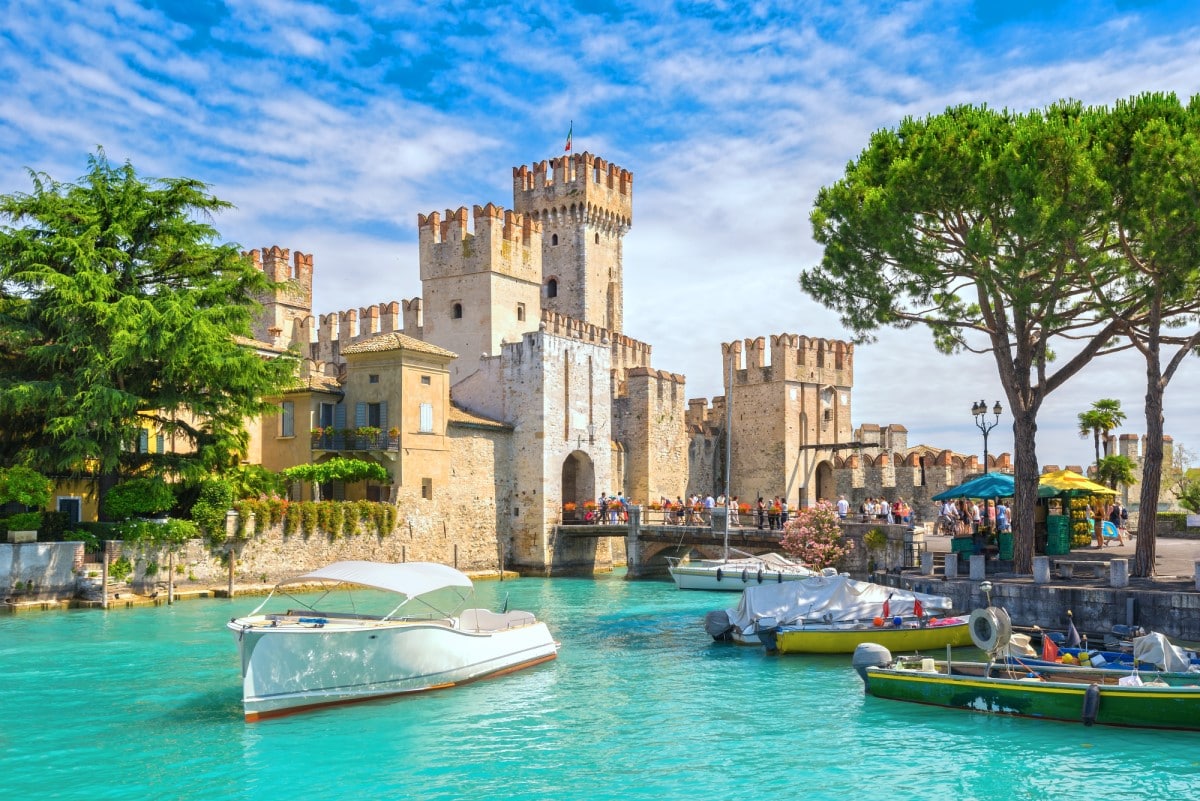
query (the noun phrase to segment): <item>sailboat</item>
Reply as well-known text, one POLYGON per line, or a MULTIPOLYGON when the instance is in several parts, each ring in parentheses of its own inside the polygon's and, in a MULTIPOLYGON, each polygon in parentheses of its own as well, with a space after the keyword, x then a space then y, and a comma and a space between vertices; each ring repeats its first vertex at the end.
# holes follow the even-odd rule
MULTIPOLYGON (((668 569, 678 589, 741 591, 750 586, 807 579, 820 574, 802 564, 775 553, 758 555, 735 551, 732 557, 729 545, 729 514, 727 509, 724 518, 724 545, 722 558, 691 561, 687 558, 667 557, 668 569)), ((726 410, 726 453, 724 498, 730 499, 731 446, 732 419, 733 354, 729 353, 729 359, 726 410)))

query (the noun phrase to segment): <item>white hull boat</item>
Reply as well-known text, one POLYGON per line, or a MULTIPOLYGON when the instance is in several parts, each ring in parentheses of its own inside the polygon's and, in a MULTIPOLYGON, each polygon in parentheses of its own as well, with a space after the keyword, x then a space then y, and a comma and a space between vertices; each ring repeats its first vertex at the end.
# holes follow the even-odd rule
POLYGON ((821 574, 775 553, 768 554, 735 558, 692 561, 668 558, 668 569, 678 589, 732 591, 740 592, 750 586, 803 580, 821 574))
POLYGON ((471 599, 473 587, 469 578, 451 567, 429 563, 388 564, 365 562, 339 562, 284 582, 252 614, 231 620, 226 626, 235 634, 242 666, 244 719, 252 721, 328 706, 447 687, 528 667, 557 657, 558 645, 545 625, 528 612, 461 608, 471 599), (356 603, 349 612, 326 608, 334 589, 357 591, 367 588, 389 592, 391 610, 381 614, 363 614, 356 603), (310 589, 316 584, 324 593, 318 601, 308 603, 292 597, 305 608, 265 614, 261 611, 285 585, 310 589))

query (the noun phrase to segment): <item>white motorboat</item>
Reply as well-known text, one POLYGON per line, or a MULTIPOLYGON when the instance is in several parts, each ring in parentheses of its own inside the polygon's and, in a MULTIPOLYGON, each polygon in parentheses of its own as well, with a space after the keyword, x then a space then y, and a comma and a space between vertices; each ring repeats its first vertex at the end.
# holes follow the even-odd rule
POLYGON ((779 583, 806 579, 821 574, 798 562, 790 560, 778 554, 770 553, 759 555, 744 555, 720 559, 707 559, 694 561, 668 557, 668 570, 679 589, 737 591, 766 583, 779 583))
POLYGON ((747 644, 762 644, 769 650, 784 653, 852 653, 861 638, 887 639, 897 648, 927 648, 936 646, 969 644, 970 636, 967 618, 941 618, 953 609, 952 598, 854 580, 843 574, 814 576, 801 583, 766 583, 745 589, 737 607, 709 612, 705 618, 705 629, 716 640, 747 644))
POLYGON ((249 615, 232 619, 226 626, 235 634, 241 662, 244 716, 248 722, 330 705, 344 704, 417 691, 442 688, 513 671, 556 658, 559 647, 544 623, 528 612, 465 608, 474 596, 471 579, 454 568, 434 563, 392 564, 344 560, 280 583, 262 604, 249 615), (277 613, 263 613, 263 609, 280 593, 300 605, 277 613), (321 592, 316 600, 298 598, 291 593, 314 590, 321 592), (372 602, 380 609, 375 613, 367 611, 372 602))

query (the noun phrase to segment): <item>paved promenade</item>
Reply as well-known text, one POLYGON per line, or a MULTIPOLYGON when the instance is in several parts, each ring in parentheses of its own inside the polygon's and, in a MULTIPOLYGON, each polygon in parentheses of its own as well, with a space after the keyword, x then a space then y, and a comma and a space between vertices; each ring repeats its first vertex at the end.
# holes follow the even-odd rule
MULTIPOLYGON (((1161 585, 1162 590, 1195 590, 1195 563, 1200 557, 1200 539, 1160 538, 1156 542, 1156 576, 1152 579, 1131 579, 1131 585, 1161 585)), ((1128 558, 1132 564, 1136 549, 1136 541, 1127 537, 1124 545, 1108 545, 1102 549, 1091 546, 1071 550, 1069 558, 1079 560, 1095 560, 1108 561, 1115 558, 1128 558)), ((951 538, 944 536, 926 536, 927 551, 933 553, 949 553, 951 549, 951 538)))

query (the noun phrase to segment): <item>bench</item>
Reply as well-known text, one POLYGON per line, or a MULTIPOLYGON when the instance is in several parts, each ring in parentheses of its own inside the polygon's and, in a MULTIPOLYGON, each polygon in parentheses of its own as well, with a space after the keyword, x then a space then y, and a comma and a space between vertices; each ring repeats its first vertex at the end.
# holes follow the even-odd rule
POLYGON ((1090 570, 1093 577, 1099 579, 1108 577, 1110 569, 1110 562, 1097 560, 1052 559, 1052 564, 1062 578, 1067 579, 1073 578, 1075 569, 1090 570))

